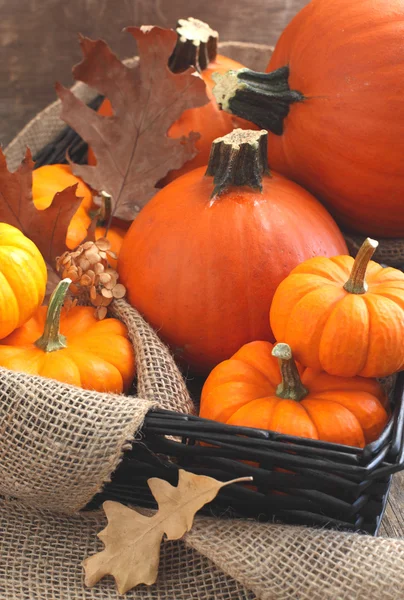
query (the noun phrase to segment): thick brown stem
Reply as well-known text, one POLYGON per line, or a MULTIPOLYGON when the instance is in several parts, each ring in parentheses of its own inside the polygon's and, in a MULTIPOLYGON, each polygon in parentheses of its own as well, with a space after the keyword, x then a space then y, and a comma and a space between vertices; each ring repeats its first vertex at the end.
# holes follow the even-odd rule
POLYGON ((231 186, 247 186, 262 191, 262 176, 269 173, 267 154, 267 132, 263 130, 259 131, 236 129, 230 133, 215 140, 212 145, 206 176, 213 176, 214 184, 212 196, 218 196, 231 186))
POLYGON ((277 343, 272 350, 272 355, 278 359, 280 369, 282 377, 282 381, 278 386, 276 390, 276 395, 281 398, 299 401, 303 399, 308 394, 308 390, 303 385, 289 345, 282 343, 277 343))
POLYGON ((213 74, 213 78, 216 83, 213 93, 219 107, 230 113, 246 119, 268 130, 277 135, 282 135, 284 126, 284 120, 288 114, 292 103, 304 101, 304 97, 301 92, 290 89, 288 81, 289 77, 289 67, 285 66, 269 73, 256 72, 245 68, 237 70, 230 70, 226 73, 222 74, 217 73, 213 74))
POLYGON ((210 28, 209 25, 197 19, 191 17, 187 19, 181 19, 178 21, 176 31, 178 35, 177 43, 169 60, 169 69, 175 73, 180 73, 193 66, 200 72, 207 68, 208 65, 215 60, 217 54, 218 32, 210 28))
POLYGON ((367 292, 368 287, 365 278, 368 265, 378 245, 377 241, 370 238, 367 238, 363 243, 358 252, 354 262, 350 276, 343 288, 350 293, 357 294, 363 294, 367 292))
POLYGON ((60 320, 61 312, 67 291, 72 281, 68 278, 64 278, 56 287, 51 296, 48 307, 44 331, 43 335, 34 344, 45 352, 51 352, 59 350, 66 347, 66 337, 60 334, 60 320))

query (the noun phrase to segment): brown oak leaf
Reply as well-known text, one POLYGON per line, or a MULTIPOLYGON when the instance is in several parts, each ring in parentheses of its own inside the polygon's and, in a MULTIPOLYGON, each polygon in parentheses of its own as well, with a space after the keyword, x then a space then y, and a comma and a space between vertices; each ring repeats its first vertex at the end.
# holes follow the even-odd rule
POLYGON ((77 185, 71 186, 56 194, 50 206, 44 210, 36 209, 32 199, 32 172, 34 164, 30 151, 27 147, 26 155, 18 169, 14 172, 9 172, 4 154, 0 148, 0 221, 15 226, 36 244, 45 260, 53 267, 55 263, 55 258, 66 250, 66 240, 67 230, 71 220, 82 200, 75 193, 77 185))
POLYGON ((104 190, 112 196, 114 215, 131 221, 156 192, 156 184, 170 171, 179 168, 196 154, 194 142, 200 135, 192 132, 188 137, 170 138, 166 135, 171 125, 188 109, 206 104, 208 99, 204 82, 192 67, 181 74, 172 74, 167 65, 177 38, 175 31, 156 27, 131 27, 126 30, 134 36, 138 45, 139 64, 133 68, 124 65, 102 40, 94 41, 81 36, 80 42, 84 59, 73 68, 74 77, 96 89, 110 100, 115 114, 110 117, 101 116, 83 103, 69 90, 57 82, 56 89, 62 103, 61 118, 74 129, 92 147, 97 159, 97 166, 73 165, 73 172, 82 178, 96 190, 104 190))
POLYGON ((123 594, 132 588, 143 583, 149 585, 154 584, 157 578, 160 554, 160 547, 164 534, 167 540, 178 540, 192 528, 195 513, 207 503, 214 499, 222 487, 241 481, 251 481, 252 477, 244 477, 223 483, 211 477, 197 475, 180 469, 178 483, 176 487, 165 481, 157 478, 148 479, 148 484, 158 504, 158 511, 150 518, 117 502, 109 501, 102 504, 108 520, 108 526, 97 535, 105 545, 104 550, 86 559, 83 564, 85 571, 85 584, 90 587, 94 585, 106 575, 112 575, 115 579, 119 593, 123 594))

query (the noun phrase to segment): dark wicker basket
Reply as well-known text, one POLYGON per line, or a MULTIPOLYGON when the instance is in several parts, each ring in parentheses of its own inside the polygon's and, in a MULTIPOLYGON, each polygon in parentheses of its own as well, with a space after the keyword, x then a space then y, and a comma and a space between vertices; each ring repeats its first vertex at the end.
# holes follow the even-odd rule
MULTIPOLYGON (((376 535, 385 509, 392 474, 404 468, 404 372, 398 376, 393 395, 393 411, 390 421, 380 438, 363 449, 278 434, 270 431, 225 425, 197 417, 160 410, 151 412, 146 416, 141 439, 137 439, 131 451, 126 452, 123 460, 104 490, 94 498, 87 508, 95 508, 108 499, 154 508, 155 502, 146 483, 150 477, 159 477, 176 484, 179 469, 184 468, 195 473, 211 476, 223 481, 250 474, 253 478, 252 485, 234 485, 224 488, 213 502, 204 508, 205 513, 223 517, 246 517, 359 531, 376 535)), ((87 146, 70 128, 66 128, 55 140, 40 151, 35 157, 37 166, 65 161, 66 150, 75 162, 86 163, 87 146)), ((191 384, 195 400, 198 401, 202 380, 194 380, 191 384)), ((96 109, 101 100, 99 96, 90 105, 96 109)))

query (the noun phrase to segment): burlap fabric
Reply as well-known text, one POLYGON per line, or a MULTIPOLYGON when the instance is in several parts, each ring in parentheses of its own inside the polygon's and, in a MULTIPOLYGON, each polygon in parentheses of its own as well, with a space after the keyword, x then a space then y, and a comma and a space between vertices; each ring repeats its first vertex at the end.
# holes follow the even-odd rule
MULTIPOLYGON (((377 539, 366 536, 278 525, 265 525, 248 521, 227 521, 199 518, 191 531, 182 542, 163 543, 158 583, 152 587, 141 586, 127 593, 128 600, 252 600, 257 597, 266 600, 402 600, 404 587, 404 541, 398 540, 377 539)), ((112 579, 107 578, 90 590, 83 586, 82 559, 103 548, 95 534, 106 525, 102 513, 78 515, 62 518, 44 511, 30 510, 18 503, 9 503, 2 501, 0 505, 0 598, 10 600, 115 600, 119 598, 112 579)))
POLYGON ((142 425, 145 414, 154 406, 191 413, 193 406, 182 378, 167 348, 161 343, 156 334, 137 312, 122 299, 114 303, 113 313, 125 323, 135 350, 138 375, 137 397, 92 392, 40 377, 30 376, 0 368, 0 495, 22 499, 27 505, 50 509, 67 514, 75 512, 87 504, 109 478, 118 465, 123 450, 133 442, 133 437, 142 425))
MULTIPOLYGON (((109 477, 121 458, 122 452, 140 426, 146 412, 155 404, 185 412, 192 408, 184 384, 168 352, 136 312, 121 301, 116 304, 115 314, 127 324, 136 353, 139 373, 138 397, 132 398, 93 393, 4 370, 0 371, 0 493, 7 498, 0 499, 0 598, 6 600, 113 600, 119 597, 111 579, 106 579, 90 590, 83 586, 82 560, 102 547, 95 534, 106 525, 102 512, 65 515, 84 505, 109 477)), ((200 518, 183 541, 163 544, 158 584, 149 588, 142 586, 128 593, 128 599, 171 600, 253 600, 397 600, 404 595, 404 541, 373 538, 359 535, 253 522, 200 518)), ((30 123, 6 150, 10 168, 17 168, 28 144, 34 154, 57 135, 65 125, 58 118, 60 106, 57 101, 30 123)), ((258 46, 228 43, 222 51, 255 68, 264 68, 269 49, 258 46)), ((74 90, 86 102, 96 93, 78 83, 74 90)))

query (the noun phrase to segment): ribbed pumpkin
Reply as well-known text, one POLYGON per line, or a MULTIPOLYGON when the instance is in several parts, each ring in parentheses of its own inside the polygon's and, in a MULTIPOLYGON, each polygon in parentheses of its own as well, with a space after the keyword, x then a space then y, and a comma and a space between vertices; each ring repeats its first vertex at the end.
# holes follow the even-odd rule
POLYGON ((245 345, 228 360, 221 363, 211 372, 204 386, 201 399, 200 416, 206 418, 229 424, 270 430, 289 435, 322 440, 352 446, 362 447, 378 438, 387 423, 387 399, 379 383, 375 379, 337 377, 312 369, 296 366, 289 346, 282 343, 275 345, 262 341, 256 341, 245 345))
POLYGON ((334 375, 347 376, 383 377, 402 369, 404 365, 404 273, 394 268, 384 268, 370 259, 377 245, 374 240, 366 239, 355 260, 349 256, 340 256, 332 258, 313 258, 297 266, 278 288, 274 296, 270 313, 271 326, 276 338, 284 340, 293 348, 294 354, 299 361, 310 367, 324 370, 334 375))
POLYGON ((236 130, 214 142, 208 168, 197 169, 177 179, 158 192, 140 213, 131 226, 123 242, 118 267, 121 282, 125 285, 130 303, 140 311, 178 355, 196 371, 205 372, 234 353, 243 344, 258 338, 271 339, 268 312, 275 289, 296 265, 311 256, 332 256, 346 251, 346 245, 335 223, 319 202, 302 188, 275 173, 267 175, 266 132, 236 130))
MULTIPOLYGON (((70 223, 67 234, 66 240, 66 244, 69 249, 75 249, 86 238, 88 229, 91 223, 91 218, 90 211, 96 209, 93 200, 90 188, 79 178, 72 174, 70 166, 62 164, 56 164, 52 165, 45 165, 33 171, 33 200, 36 207, 40 210, 44 210, 50 206, 56 193, 60 192, 67 187, 77 184, 76 196, 84 198, 81 203, 70 223)), ((111 250, 118 256, 126 230, 123 226, 113 224, 113 226, 109 228, 107 236, 111 244, 111 250)), ((105 227, 96 227, 95 238, 98 239, 104 236, 106 231, 105 227)), ((110 259, 111 265, 116 268, 116 260, 110 259)))
POLYGON ((127 337, 127 330, 124 324, 116 319, 108 318, 101 321, 97 320, 92 307, 82 306, 73 307, 67 312, 62 307, 64 298, 71 280, 67 279, 61 281, 51 297, 48 308, 41 306, 32 318, 1 342, 0 349, 0 365, 9 369, 53 379, 87 389, 103 392, 120 393, 128 389, 134 377, 135 369, 133 348, 127 337))
POLYGON ((323 200, 337 220, 348 229, 374 236, 402 238, 404 229, 404 171, 401 164, 404 151, 404 52, 403 47, 404 25, 404 0, 311 0, 283 31, 268 65, 268 75, 246 71, 240 73, 237 81, 233 75, 214 90, 218 102, 235 114, 240 115, 273 132, 268 143, 270 164, 275 169, 299 183, 323 200))
MULTIPOLYGON (((187 162, 179 169, 169 172, 161 184, 164 185, 181 175, 193 169, 207 164, 212 143, 215 138, 225 135, 236 127, 254 127, 253 123, 248 123, 242 119, 238 119, 219 110, 211 91, 214 85, 212 78, 213 73, 224 73, 230 69, 238 69, 244 67, 240 63, 217 53, 218 34, 205 23, 196 19, 179 19, 177 28, 178 40, 170 61, 169 66, 173 72, 181 72, 193 65, 198 70, 206 85, 206 92, 210 100, 209 104, 193 109, 186 110, 181 116, 170 128, 167 133, 168 137, 177 138, 187 136, 192 132, 197 132, 201 135, 195 144, 198 153, 194 158, 187 162)), ((113 115, 113 109, 109 100, 105 98, 98 111, 102 116, 109 116, 113 115)), ((96 158, 90 147, 88 153, 88 164, 92 165, 96 164, 96 158)))
POLYGON ((5 337, 28 320, 42 303, 45 294, 47 278, 47 269, 43 258, 35 244, 18 229, 5 223, 0 223, 0 339, 5 337))

